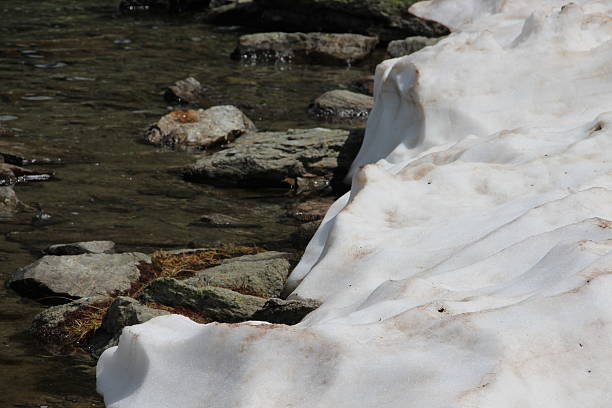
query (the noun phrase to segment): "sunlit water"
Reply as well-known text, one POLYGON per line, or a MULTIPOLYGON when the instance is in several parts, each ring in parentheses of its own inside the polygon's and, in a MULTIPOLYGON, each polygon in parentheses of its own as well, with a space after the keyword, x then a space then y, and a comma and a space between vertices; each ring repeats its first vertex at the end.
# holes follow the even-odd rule
MULTIPOLYGON (((194 154, 162 151, 141 142, 142 129, 169 110, 161 95, 165 85, 192 75, 207 87, 207 105, 236 104, 263 130, 321 126, 307 115, 306 106, 318 95, 370 72, 372 67, 328 68, 317 66, 249 66, 228 59, 239 34, 224 32, 185 19, 153 17, 134 19, 116 14, 116 2, 87 0, 21 1, 0 0, 0 121, 14 130, 15 136, 1 136, 3 142, 26 144, 36 155, 62 159, 60 165, 43 167, 56 171, 56 181, 18 186, 16 192, 25 203, 38 206, 53 217, 44 225, 32 223, 32 213, 0 224, 0 280, 7 280, 12 271, 35 260, 43 248, 54 243, 101 239, 115 240, 119 250, 152 251, 156 249, 236 243, 256 244, 274 248, 289 248, 288 236, 296 226, 284 214, 290 199, 283 190, 227 190, 185 182, 172 170, 193 162, 194 154), (199 217, 212 213, 229 214, 250 228, 206 228, 199 217)), ((25 333, 33 316, 43 307, 2 287, 0 295, 0 407, 97 407, 104 406, 95 392, 94 361, 78 352, 67 356, 52 354, 39 346, 25 333)))

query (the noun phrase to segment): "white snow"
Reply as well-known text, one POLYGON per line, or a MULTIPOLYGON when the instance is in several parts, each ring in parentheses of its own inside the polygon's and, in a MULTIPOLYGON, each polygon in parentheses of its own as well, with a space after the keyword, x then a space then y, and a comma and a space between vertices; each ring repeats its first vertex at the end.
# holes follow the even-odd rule
POLYGON ((163 316, 124 330, 119 347, 105 351, 98 364, 98 387, 109 408, 215 407, 420 407, 424 408, 605 407, 612 406, 612 163, 612 0, 563 2, 550 0, 434 0, 413 5, 413 12, 448 24, 457 31, 446 39, 411 56, 385 61, 376 69, 375 106, 369 121, 365 141, 352 169, 353 189, 333 205, 286 286, 287 295, 318 298, 325 303, 298 325, 293 327, 257 323, 199 325, 179 316, 163 316))

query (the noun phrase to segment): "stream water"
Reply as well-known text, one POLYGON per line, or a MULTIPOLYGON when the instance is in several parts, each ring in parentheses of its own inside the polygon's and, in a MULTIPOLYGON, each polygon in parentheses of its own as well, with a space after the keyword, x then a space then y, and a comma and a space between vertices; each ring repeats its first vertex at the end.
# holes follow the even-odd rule
MULTIPOLYGON (((185 182, 172 170, 193 162, 194 154, 164 151, 141 142, 143 129, 169 111, 161 95, 165 85, 192 75, 207 87, 208 105, 237 104, 262 130, 322 126, 307 115, 306 107, 312 98, 371 72, 373 66, 329 68, 319 66, 247 65, 228 59, 240 33, 198 24, 187 18, 123 17, 116 12, 116 0, 81 0, 25 1, 0 0, 0 122, 13 130, 14 136, 0 135, 3 143, 22 145, 35 156, 57 158, 58 164, 41 167, 55 171, 55 181, 16 186, 18 198, 52 216, 44 223, 33 222, 31 213, 0 224, 0 280, 6 281, 14 270, 38 258, 43 248, 55 243, 105 239, 115 241, 120 251, 142 251, 233 243, 256 244, 271 248, 286 248, 295 225, 285 215, 285 208, 292 199, 282 190, 252 190, 222 189, 185 182), (229 229, 205 227, 198 219, 208 213, 226 213, 253 227, 229 229)), ((95 392, 95 361, 83 354, 56 355, 42 348, 26 332, 33 316, 45 306, 23 298, 0 285, 0 407, 103 407, 101 399, 95 392)))

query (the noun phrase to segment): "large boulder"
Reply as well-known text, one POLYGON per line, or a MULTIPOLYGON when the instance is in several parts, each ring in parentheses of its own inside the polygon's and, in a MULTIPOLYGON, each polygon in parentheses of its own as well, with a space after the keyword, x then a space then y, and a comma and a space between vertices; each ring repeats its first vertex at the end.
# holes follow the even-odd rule
POLYGON ((291 130, 284 132, 261 132, 243 136, 226 149, 200 157, 197 162, 185 170, 184 174, 188 179, 222 185, 237 185, 253 187, 260 186, 281 186, 291 178, 299 184, 301 179, 323 178, 327 180, 342 179, 350 162, 349 157, 355 157, 363 136, 362 132, 351 132, 344 130, 333 130, 320 128, 301 130, 291 130))
POLYGON ((202 149, 212 146, 230 142, 240 135, 257 130, 252 121, 236 107, 229 105, 222 105, 203 110, 180 110, 174 111, 164 116, 155 124, 149 127, 145 133, 145 140, 150 143, 174 149, 202 149))
POLYGON ((411 54, 427 46, 435 45, 439 41, 444 37, 432 38, 420 36, 415 36, 413 37, 408 37, 402 40, 395 40, 390 42, 387 47, 387 52, 390 57, 394 58, 403 56, 411 54))
POLYGON ((373 107, 374 103, 373 97, 366 95, 345 90, 333 90, 325 93, 315 99, 309 108, 309 112, 313 115, 321 118, 332 119, 355 119, 366 120, 373 107))
POLYGON ((183 281, 196 287, 214 286, 228 289, 245 294, 267 298, 279 296, 290 271, 291 266, 287 259, 292 257, 290 253, 272 252, 267 252, 254 255, 247 255, 226 260, 220 265, 197 272, 193 277, 183 281))
POLYGON ((258 22, 266 27, 276 30, 293 31, 350 32, 371 35, 376 35, 383 41, 418 35, 433 37, 448 34, 448 29, 440 24, 416 17, 408 12, 408 8, 418 0, 296 0, 291 2, 282 0, 256 0, 257 4, 263 9, 258 22))
POLYGON ((360 61, 368 57, 374 49, 378 42, 378 38, 354 34, 293 33, 274 32, 244 35, 240 37, 238 45, 232 54, 233 59, 245 59, 251 61, 310 62, 336 64, 348 64, 360 61))
POLYGON ((129 326, 143 323, 155 317, 163 315, 171 314, 167 311, 151 308, 144 305, 132 298, 120 296, 116 298, 107 310, 103 318, 101 326, 96 331, 90 342, 90 346, 93 356, 98 356, 105 350, 110 347, 117 345, 123 328, 129 326))
POLYGON ((138 266, 141 262, 150 262, 149 256, 141 253, 124 253, 120 254, 88 254, 59 256, 47 255, 35 262, 14 272, 9 282, 10 287, 25 296, 36 298, 48 298, 51 302, 64 303, 72 299, 99 295, 106 296, 125 291, 140 277, 138 266))
POLYGON ((186 282, 177 280, 173 278, 160 278, 153 281, 144 289, 139 298, 142 302, 153 302, 172 307, 184 307, 200 313, 208 320, 222 322, 237 322, 249 320, 255 312, 265 305, 266 299, 254 296, 246 295, 227 289, 210 286, 196 287, 186 282))

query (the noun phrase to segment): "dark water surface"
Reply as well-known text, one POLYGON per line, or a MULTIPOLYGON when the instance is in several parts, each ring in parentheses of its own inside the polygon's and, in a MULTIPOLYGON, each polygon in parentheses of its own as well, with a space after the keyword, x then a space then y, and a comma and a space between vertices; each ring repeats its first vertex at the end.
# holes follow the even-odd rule
MULTIPOLYGON (((15 136, 0 136, 0 142, 24 146, 36 156, 59 158, 60 165, 40 167, 56 171, 56 181, 16 186, 16 193, 23 202, 39 206, 52 217, 47 223, 32 223, 32 213, 0 223, 0 280, 4 282, 14 270, 38 258, 42 249, 53 243, 103 239, 114 240, 121 251, 135 250, 150 252, 159 248, 176 248, 233 243, 257 244, 273 248, 283 248, 295 227, 283 213, 290 199, 283 190, 227 190, 184 182, 171 170, 193 162, 194 154, 163 151, 141 143, 142 129, 168 111, 161 95, 164 86, 191 75, 208 87, 209 106, 225 103, 238 104, 261 130, 322 126, 307 116, 306 106, 313 97, 370 72, 371 68, 328 68, 316 66, 247 66, 228 59, 239 34, 222 32, 186 19, 151 17, 135 19, 116 14, 116 1, 92 0, 16 1, 0 0, 0 122, 14 130, 15 136), (258 228, 228 229, 205 228, 198 220, 203 214, 222 213, 234 216, 245 224, 256 224, 258 228)), ((95 393, 94 360, 82 354, 58 355, 39 347, 26 333, 32 317, 44 307, 33 301, 26 300, 0 285, 0 407, 102 407, 101 399, 95 393)))

